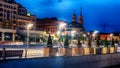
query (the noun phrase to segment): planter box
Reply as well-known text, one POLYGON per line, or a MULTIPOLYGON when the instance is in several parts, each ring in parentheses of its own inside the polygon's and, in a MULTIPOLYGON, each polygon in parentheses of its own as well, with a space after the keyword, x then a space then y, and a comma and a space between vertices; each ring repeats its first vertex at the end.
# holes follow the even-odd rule
POLYGON ((102 50, 102 54, 107 54, 108 52, 108 48, 107 47, 103 47, 102 50))
POLYGON ((111 47, 109 48, 110 52, 111 53, 115 53, 115 47, 111 47))
POLYGON ((49 56, 56 56, 58 53, 58 48, 49 48, 49 56))
POLYGON ((44 48, 44 53, 43 51, 44 57, 48 57, 49 55, 49 48, 44 48))
POLYGON ((80 50, 79 49, 81 48, 72 48, 72 56, 78 56, 80 54, 80 50))
POLYGON ((84 49, 83 48, 79 48, 79 55, 83 55, 84 53, 84 49))
POLYGON ((84 48, 84 55, 89 55, 90 53, 90 48, 84 48))
POLYGON ((65 48, 58 48, 59 57, 60 56, 64 56, 65 54, 65 48))
POLYGON ((65 56, 72 56, 72 48, 65 48, 65 56))

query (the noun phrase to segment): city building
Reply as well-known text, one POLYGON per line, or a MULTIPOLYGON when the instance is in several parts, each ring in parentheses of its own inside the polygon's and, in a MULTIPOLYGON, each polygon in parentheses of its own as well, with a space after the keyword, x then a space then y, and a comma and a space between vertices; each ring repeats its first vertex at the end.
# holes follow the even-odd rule
POLYGON ((26 40, 27 30, 27 25, 29 24, 33 24, 33 25, 30 29, 33 31, 30 31, 30 37, 34 38, 32 39, 38 38, 36 39, 40 39, 40 37, 43 32, 44 35, 44 31, 38 31, 34 30, 36 29, 36 16, 30 14, 22 5, 17 3, 13 0, 0 0, 0 39, 2 42, 5 41, 16 41, 20 40, 18 41, 22 40, 21 41, 23 40, 18 38, 19 36, 17 35, 19 35, 17 31, 18 31, 18 30, 22 32, 20 33, 25 35, 21 36, 25 38, 23 39, 26 40), (33 37, 32 36, 32 35, 37 35, 33 37))
POLYGON ((17 20, 17 24, 20 30, 21 29, 26 29, 26 25, 31 23, 34 24, 33 29, 36 29, 36 16, 32 15, 20 4, 18 4, 18 13, 17 20))
POLYGON ((67 29, 66 30, 68 33, 69 34, 73 33, 70 31, 76 31, 76 34, 81 34, 85 33, 85 28, 83 26, 83 21, 82 10, 81 8, 81 12, 78 20, 77 22, 77 17, 75 11, 74 11, 72 19, 72 22, 68 23, 67 25, 67 29))
POLYGON ((108 33, 102 33, 98 34, 100 35, 100 40, 105 40, 106 36, 107 38, 107 40, 111 40, 112 39, 116 40, 120 40, 120 34, 118 33, 110 33, 112 34, 108 33))
POLYGON ((41 19, 37 19, 37 22, 36 29, 42 31, 46 31, 47 34, 51 33, 51 34, 55 35, 57 31, 58 27, 58 22, 57 18, 53 17, 54 18, 47 18, 41 19))
POLYGON ((18 6, 18 5, 9 1, 5 0, 0 0, 0 28, 14 29, 17 25, 16 26, 17 20, 18 6))
MULTIPOLYGON (((21 29, 27 29, 25 28, 26 24, 31 23, 35 25, 33 26, 36 26, 36 17, 32 15, 28 16, 27 14, 27 10, 21 5, 14 2, 14 0, 0 0, 0 28, 11 29, 16 29, 18 27, 21 29)), ((35 27, 33 28, 35 29, 35 27)))

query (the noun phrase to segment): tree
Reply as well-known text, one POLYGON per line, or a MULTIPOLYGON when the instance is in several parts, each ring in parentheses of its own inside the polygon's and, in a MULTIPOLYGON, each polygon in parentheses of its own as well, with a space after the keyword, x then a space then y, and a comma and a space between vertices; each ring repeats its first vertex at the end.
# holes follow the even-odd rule
POLYGON ((114 46, 114 42, 115 43, 113 38, 112 37, 111 46, 115 47, 114 46))
POLYGON ((80 35, 78 38, 78 47, 81 47, 80 39, 80 35))
POLYGON ((107 37, 105 37, 104 43, 104 47, 108 47, 107 41, 107 37))
POLYGON ((97 37, 96 42, 96 47, 100 46, 99 45, 99 39, 97 37))
POLYGON ((68 34, 67 34, 65 39, 64 46, 67 47, 69 46, 69 41, 68 34))
POLYGON ((48 47, 52 47, 52 41, 50 33, 49 34, 49 35, 47 43, 48 47))

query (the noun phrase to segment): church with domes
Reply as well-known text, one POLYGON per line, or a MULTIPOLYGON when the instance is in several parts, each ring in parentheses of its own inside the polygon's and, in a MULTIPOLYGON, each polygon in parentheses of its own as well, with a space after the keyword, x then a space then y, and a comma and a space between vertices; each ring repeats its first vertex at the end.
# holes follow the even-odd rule
POLYGON ((75 11, 75 9, 73 14, 72 21, 71 22, 67 24, 67 30, 68 32, 75 31, 79 34, 81 34, 85 33, 85 29, 83 25, 83 21, 82 8, 81 9, 80 15, 77 22, 77 16, 75 11))

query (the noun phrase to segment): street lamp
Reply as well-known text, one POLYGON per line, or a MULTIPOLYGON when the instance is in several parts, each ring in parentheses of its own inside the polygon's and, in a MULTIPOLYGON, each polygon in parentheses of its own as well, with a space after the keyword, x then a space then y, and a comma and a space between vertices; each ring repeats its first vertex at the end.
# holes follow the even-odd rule
POLYGON ((83 42, 83 44, 86 40, 86 34, 83 34, 84 39, 83 42))
POLYGON ((29 40, 30 32, 29 34, 30 30, 30 28, 34 25, 32 24, 28 24, 27 27, 27 45, 29 45, 29 40))
POLYGON ((63 22, 60 22, 58 29, 59 28, 58 34, 60 34, 60 39, 61 37, 62 29, 64 29, 65 28, 67 24, 63 22))
POLYGON ((76 33, 77 32, 73 30, 72 32, 71 30, 71 35, 74 43, 74 37, 76 33))
POLYGON ((93 43, 95 44, 93 44, 96 48, 99 44, 98 33, 100 31, 94 31, 93 36, 93 43))
POLYGON ((110 36, 110 38, 112 38, 114 34, 111 33, 110 36))
POLYGON ((26 26, 27 32, 27 47, 25 49, 25 58, 27 58, 27 48, 29 44, 29 32, 30 28, 34 25, 33 24, 29 24, 26 26))
POLYGON ((64 29, 67 24, 63 22, 60 22, 59 26, 59 30, 60 30, 64 29))

